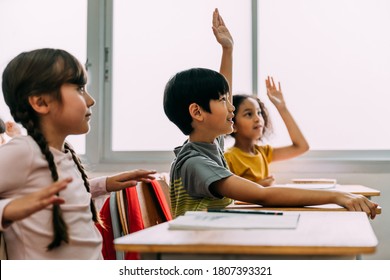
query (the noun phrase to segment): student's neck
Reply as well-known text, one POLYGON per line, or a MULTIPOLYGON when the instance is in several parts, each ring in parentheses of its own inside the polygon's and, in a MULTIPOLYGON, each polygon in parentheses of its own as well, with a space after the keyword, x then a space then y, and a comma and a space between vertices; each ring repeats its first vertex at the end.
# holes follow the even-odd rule
POLYGON ((43 130, 42 132, 49 146, 56 149, 60 151, 64 151, 64 149, 65 137, 57 133, 48 131, 44 129, 41 130, 43 130))
POLYGON ((200 133, 196 133, 194 132, 189 135, 189 142, 197 142, 210 143, 214 143, 216 137, 217 136, 204 134, 200 133))
POLYGON ((256 141, 251 140, 237 139, 235 141, 234 147, 238 148, 242 151, 251 154, 255 154, 255 147, 256 141))
POLYGON ((60 151, 64 151, 64 146, 65 142, 63 139, 62 141, 57 139, 51 139, 49 140, 48 138, 47 142, 48 140, 48 145, 51 147, 56 149, 60 151))

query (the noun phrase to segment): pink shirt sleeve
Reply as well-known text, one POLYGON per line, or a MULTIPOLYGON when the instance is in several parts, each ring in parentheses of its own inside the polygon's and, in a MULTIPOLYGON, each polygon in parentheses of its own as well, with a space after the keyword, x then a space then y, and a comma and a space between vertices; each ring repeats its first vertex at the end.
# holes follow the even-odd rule
POLYGON ((9 203, 14 199, 10 198, 8 199, 0 199, 0 231, 3 231, 8 227, 4 228, 3 227, 3 215, 4 209, 8 203, 9 203))
POLYGON ((5 230, 2 226, 3 220, 3 214, 5 206, 10 203, 13 199, 12 197, 14 193, 19 193, 23 190, 26 181, 26 177, 32 161, 31 148, 23 142, 23 140, 16 137, 6 144, 2 145, 0 149, 1 158, 0 163, 0 227, 1 231, 5 230), (20 170, 27 170, 21 174, 20 170), (19 168, 14 168, 16 164, 19 168))
POLYGON ((102 195, 104 195, 108 194, 107 190, 106 189, 106 183, 107 177, 105 176, 101 177, 94 178, 89 180, 90 185, 90 189, 92 197, 92 198, 96 198, 102 195))

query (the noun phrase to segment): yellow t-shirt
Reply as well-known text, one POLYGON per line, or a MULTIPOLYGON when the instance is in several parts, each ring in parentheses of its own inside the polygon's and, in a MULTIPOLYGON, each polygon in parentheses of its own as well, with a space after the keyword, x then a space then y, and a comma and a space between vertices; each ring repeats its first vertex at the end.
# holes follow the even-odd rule
POLYGON ((272 160, 272 156, 273 148, 268 145, 264 146, 260 146, 256 145, 255 150, 256 154, 250 154, 243 151, 236 147, 232 147, 227 150, 224 155, 230 170, 230 171, 238 176, 248 179, 248 180, 256 182, 263 179, 269 175, 269 164, 272 160))

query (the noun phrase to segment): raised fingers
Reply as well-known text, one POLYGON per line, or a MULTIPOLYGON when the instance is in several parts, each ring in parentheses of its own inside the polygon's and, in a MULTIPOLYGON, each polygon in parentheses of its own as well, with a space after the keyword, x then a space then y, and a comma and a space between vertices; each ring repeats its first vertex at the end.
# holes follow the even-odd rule
POLYGON ((213 13, 213 19, 212 21, 213 27, 218 28, 218 27, 220 24, 220 17, 218 9, 216 8, 213 13))

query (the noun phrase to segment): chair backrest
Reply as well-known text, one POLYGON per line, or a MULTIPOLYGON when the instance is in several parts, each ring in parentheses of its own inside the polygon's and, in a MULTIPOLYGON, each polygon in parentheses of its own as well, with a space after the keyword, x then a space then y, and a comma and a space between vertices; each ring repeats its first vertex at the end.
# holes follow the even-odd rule
POLYGON ((165 199, 170 208, 171 203, 170 198, 170 194, 169 183, 165 180, 167 179, 157 179, 157 180, 160 185, 165 197, 165 199))
POLYGON ((166 190, 165 181, 161 180, 157 180, 160 186, 163 196, 158 197, 154 188, 152 184, 145 183, 143 182, 139 182, 136 187, 137 189, 137 193, 145 229, 146 228, 159 224, 170 220, 169 215, 170 217, 169 202, 167 201, 166 190), (168 207, 168 215, 164 212, 163 207, 164 202, 168 207), (161 199, 165 199, 165 201, 160 201, 161 199))
POLYGON ((165 222, 172 219, 169 201, 169 189, 165 179, 159 179, 148 183, 139 182, 135 188, 130 188, 120 191, 111 194, 105 202, 100 212, 102 218, 106 224, 106 229, 98 225, 98 228, 102 234, 103 238, 103 247, 102 252, 105 259, 139 259, 138 253, 130 252, 124 253, 115 251, 113 245, 113 239, 131 233, 165 222))

